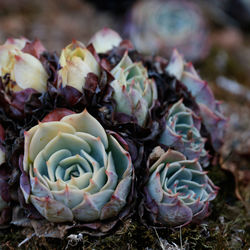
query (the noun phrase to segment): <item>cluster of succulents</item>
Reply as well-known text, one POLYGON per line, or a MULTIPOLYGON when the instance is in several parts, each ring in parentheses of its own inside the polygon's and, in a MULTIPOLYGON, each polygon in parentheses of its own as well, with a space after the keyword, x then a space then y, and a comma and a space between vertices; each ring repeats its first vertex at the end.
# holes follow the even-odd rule
POLYGON ((78 41, 74 41, 63 49, 59 56, 46 50, 39 40, 31 41, 24 39, 8 39, 0 48, 0 216, 0 227, 13 224, 26 226, 33 221, 40 223, 45 222, 55 230, 64 224, 76 230, 88 230, 92 233, 106 233, 119 222, 135 214, 149 225, 156 225, 173 227, 186 225, 191 222, 199 222, 209 214, 209 202, 215 198, 218 190, 203 169, 211 164, 211 159, 221 147, 226 120, 220 112, 219 105, 207 83, 201 80, 191 64, 186 62, 178 52, 174 51, 170 60, 158 57, 147 57, 139 54, 129 40, 123 40, 115 31, 105 28, 94 35, 87 46, 78 41))

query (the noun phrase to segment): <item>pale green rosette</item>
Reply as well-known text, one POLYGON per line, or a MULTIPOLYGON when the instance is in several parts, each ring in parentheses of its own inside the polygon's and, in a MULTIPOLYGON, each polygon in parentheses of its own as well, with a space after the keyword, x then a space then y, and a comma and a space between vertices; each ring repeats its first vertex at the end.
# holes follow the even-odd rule
POLYGON ((121 60, 111 72, 115 79, 115 80, 111 82, 111 85, 114 89, 114 93, 113 97, 116 102, 116 111, 122 113, 132 116, 136 117, 137 121, 140 126, 145 126, 149 113, 149 109, 153 106, 154 102, 157 98, 157 90, 155 82, 151 79, 148 78, 148 74, 146 68, 142 64, 142 62, 132 62, 127 52, 126 52, 121 60))
POLYGON ((117 215, 126 204, 126 199, 131 189, 132 177, 132 165, 129 153, 123 149, 116 139, 111 135, 106 133, 100 123, 85 110, 83 113, 69 115, 64 117, 59 121, 40 123, 25 133, 25 150, 23 163, 24 171, 29 175, 31 190, 29 194, 24 187, 21 187, 27 203, 32 203, 36 208, 48 221, 55 222, 63 222, 77 220, 83 222, 89 222, 111 218, 117 215))

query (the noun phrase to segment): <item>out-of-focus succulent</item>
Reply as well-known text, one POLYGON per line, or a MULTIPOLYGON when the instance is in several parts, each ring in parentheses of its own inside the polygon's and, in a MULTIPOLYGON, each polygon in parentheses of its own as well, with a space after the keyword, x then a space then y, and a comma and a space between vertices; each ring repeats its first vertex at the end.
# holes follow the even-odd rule
POLYGON ((6 90, 10 90, 16 92, 31 88, 41 93, 45 92, 47 87, 47 83, 48 75, 41 62, 34 56, 29 53, 24 52, 26 44, 29 42, 27 39, 23 38, 21 39, 8 39, 4 44, 0 46, 0 76, 3 78, 9 75, 10 79, 6 87, 6 90))
POLYGON ((183 53, 191 60, 196 60, 202 58, 207 52, 207 30, 199 6, 189 1, 181 0, 182 1, 169 0, 167 1, 155 0, 149 1, 140 1, 132 8, 130 15, 130 19, 126 24, 125 30, 127 31, 131 40, 139 51, 148 54, 156 53, 162 55, 169 56, 174 48, 178 48, 183 53))
POLYGON ((177 50, 174 50, 171 58, 166 68, 166 70, 170 75, 174 76, 184 84, 190 92, 195 99, 199 106, 200 110, 200 114, 202 118, 204 124, 207 130, 211 136, 212 144, 215 150, 218 150, 222 144, 223 136, 224 136, 225 126, 227 121, 220 111, 220 102, 216 101, 214 96, 207 82, 202 80, 197 73, 191 63, 186 63, 182 57, 177 50))
POLYGON ((153 106, 154 102, 157 98, 157 89, 154 80, 148 78, 148 74, 146 68, 142 64, 142 62, 132 62, 132 61, 126 52, 121 60, 111 72, 115 79, 115 80, 111 82, 111 86, 114 88, 114 92, 113 97, 116 102, 116 111, 132 116, 136 117, 137 121, 140 126, 145 126, 150 108, 153 106))
POLYGON ((207 175, 207 173, 202 171, 202 168, 197 160, 187 160, 184 155, 176 151, 170 150, 166 152, 159 147, 156 147, 151 155, 151 156, 156 157, 156 162, 149 168, 150 172, 150 176, 145 189, 147 196, 146 206, 154 223, 173 226, 180 226, 185 225, 191 222, 198 222, 208 215, 208 211, 209 201, 213 200, 216 197, 217 189, 207 175))
POLYGON ((118 33, 111 29, 107 28, 104 28, 99 31, 91 38, 89 43, 92 43, 97 53, 105 53, 112 49, 113 47, 117 47, 120 43, 122 40, 122 39, 118 33))
POLYGON ((199 159, 203 166, 207 166, 209 164, 207 151, 205 150, 204 146, 206 139, 202 138, 200 134, 200 128, 201 124, 200 122, 200 118, 196 116, 192 110, 188 108, 184 105, 182 100, 180 100, 171 107, 167 114, 166 119, 166 125, 165 129, 159 138, 159 142, 163 144, 174 148, 182 153, 189 159, 195 159, 195 158, 199 159))
POLYGON ((59 75, 58 88, 62 83, 62 87, 69 86, 73 87, 82 93, 88 73, 93 73, 99 76, 100 74, 100 68, 97 61, 91 53, 81 42, 77 41, 73 41, 73 42, 63 49, 59 61, 62 68, 59 70, 58 75, 59 75))
POLYGON ((55 121, 40 123, 25 133, 25 146, 23 166, 26 175, 21 177, 22 178, 30 181, 30 190, 25 183, 21 181, 21 188, 27 203, 31 202, 42 215, 48 220, 54 222, 61 222, 77 220, 84 222, 91 222, 97 220, 102 220, 112 218, 116 216, 126 204, 126 199, 131 189, 132 179, 132 164, 130 156, 128 152, 124 150, 117 140, 110 134, 106 133, 100 123, 86 111, 78 114, 72 114, 64 117, 59 121, 55 121))

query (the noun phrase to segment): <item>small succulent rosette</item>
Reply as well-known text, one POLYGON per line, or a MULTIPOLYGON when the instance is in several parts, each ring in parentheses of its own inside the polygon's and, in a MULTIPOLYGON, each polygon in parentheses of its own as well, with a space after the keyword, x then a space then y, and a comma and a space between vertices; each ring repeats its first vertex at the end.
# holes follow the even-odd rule
POLYGON ((206 139, 201 136, 200 131, 201 123, 200 119, 192 110, 188 108, 183 104, 183 100, 181 99, 170 108, 166 116, 166 123, 164 131, 160 135, 158 142, 164 145, 171 147, 184 154, 188 160, 197 159, 201 162, 203 167, 208 166, 209 162, 209 157, 207 152, 205 149, 205 145, 206 139))
POLYGON ((23 118, 25 105, 33 94, 37 93, 41 94, 47 91, 47 86, 48 75, 41 61, 39 60, 41 55, 45 50, 40 41, 36 40, 31 42, 24 38, 19 39, 8 39, 4 44, 0 46, 0 92, 1 98, 0 102, 2 107, 8 115, 17 118, 23 118))
POLYGON ((73 41, 73 42, 64 48, 61 53, 59 61, 61 68, 58 73, 60 79, 58 82, 58 89, 60 86, 64 87, 69 86, 74 88, 82 93, 86 83, 86 78, 89 73, 94 73, 98 78, 100 75, 100 67, 94 56, 91 53, 81 42, 77 41, 73 41))
POLYGON ((191 63, 186 63, 183 58, 178 52, 177 50, 174 50, 170 60, 165 70, 169 74, 175 77, 183 83, 187 88, 187 89, 195 99, 199 106, 200 110, 200 115, 207 131, 208 131, 211 137, 211 142, 214 149, 218 151, 222 144, 227 120, 223 115, 220 110, 220 102, 216 101, 212 91, 209 86, 207 82, 201 79, 191 63))
POLYGON ((132 9, 125 25, 125 32, 127 32, 130 38, 135 45, 139 52, 150 55, 151 53, 162 55, 168 57, 173 49, 177 48, 191 60, 198 60, 202 58, 206 55, 208 50, 207 35, 207 28, 199 6, 189 1, 183 0, 178 1, 172 0, 165 1, 159 0, 149 0, 147 1, 139 1, 132 9))
POLYGON ((152 108, 157 97, 157 89, 154 80, 149 78, 146 68, 143 66, 142 62, 133 62, 129 57, 127 52, 126 52, 120 62, 111 70, 111 74, 114 76, 115 80, 111 82, 111 86, 112 86, 114 90, 113 97, 116 102, 115 111, 121 114, 117 115, 118 120, 120 115, 120 121, 126 120, 122 115, 125 114, 133 118, 140 126, 144 127, 146 126, 149 113, 152 108))
POLYGON ((54 113, 45 119, 48 122, 42 122, 24 133, 25 141, 23 168, 20 184, 26 203, 32 203, 42 216, 49 222, 77 222, 81 224, 88 223, 90 228, 101 226, 103 221, 112 220, 119 220, 119 216, 120 212, 127 208, 130 209, 127 203, 129 195, 131 194, 133 185, 133 168, 130 155, 121 145, 119 141, 119 136, 114 136, 106 132, 99 122, 85 110, 81 113, 75 114, 70 114, 62 118, 58 121, 54 121, 53 116, 56 120, 65 112, 61 109, 62 113, 58 114, 54 113))
POLYGON ((119 34, 113 30, 108 28, 103 28, 94 34, 94 36, 90 39, 89 44, 92 44, 96 52, 97 53, 99 54, 106 53, 114 48, 119 46, 122 41, 123 41, 119 34))
POLYGON ((197 223, 202 221, 208 214, 209 202, 215 198, 217 193, 218 188, 214 185, 207 175, 207 172, 203 171, 201 166, 197 160, 187 160, 185 156, 181 153, 170 149, 166 152, 158 146, 153 151, 150 156, 148 163, 149 167, 149 179, 144 188, 145 194, 145 201, 144 205, 153 224, 158 225, 174 227, 183 226, 191 222, 197 223))
POLYGON ((8 172, 6 168, 6 158, 5 149, 3 145, 5 138, 5 134, 4 129, 0 123, 0 229, 6 227, 11 218, 11 209, 9 205, 11 200, 10 197, 8 181, 8 172))
POLYGON ((82 111, 86 107, 92 106, 92 108, 97 106, 100 108, 104 99, 108 100, 112 89, 109 85, 113 78, 109 72, 101 65, 99 56, 98 56, 97 52, 105 51, 113 46, 113 42, 109 41, 111 29, 106 37, 100 30, 91 40, 91 42, 88 47, 78 41, 74 41, 62 50, 59 61, 59 69, 57 73, 57 82, 54 84, 57 89, 57 106, 75 109, 78 111, 82 111))

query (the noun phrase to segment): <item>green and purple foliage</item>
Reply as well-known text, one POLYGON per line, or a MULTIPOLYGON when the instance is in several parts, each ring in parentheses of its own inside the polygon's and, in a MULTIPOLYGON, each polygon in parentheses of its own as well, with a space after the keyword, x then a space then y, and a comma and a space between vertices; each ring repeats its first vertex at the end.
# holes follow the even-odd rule
POLYGON ((145 203, 146 208, 150 211, 150 216, 153 222, 157 224, 176 226, 182 226, 192 222, 199 222, 208 215, 208 210, 209 202, 215 198, 217 193, 218 188, 214 185, 207 175, 207 172, 203 171, 201 166, 197 160, 187 160, 185 156, 177 151, 171 150, 165 152, 160 147, 156 147, 153 152, 158 158, 155 163, 149 165, 150 177, 145 189, 147 199, 145 203))

